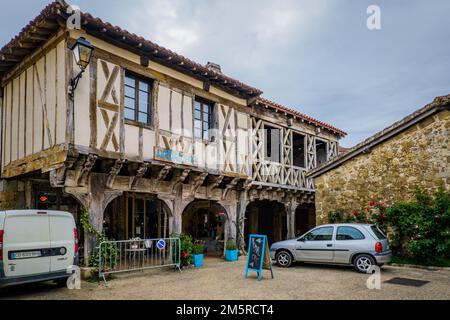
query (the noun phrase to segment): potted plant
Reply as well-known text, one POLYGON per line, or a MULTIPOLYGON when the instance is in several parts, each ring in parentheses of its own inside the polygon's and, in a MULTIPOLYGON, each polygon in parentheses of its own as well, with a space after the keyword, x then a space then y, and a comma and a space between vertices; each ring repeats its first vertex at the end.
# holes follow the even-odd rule
POLYGON ((226 261, 238 261, 238 251, 236 243, 233 241, 228 241, 226 245, 226 252, 225 257, 226 255, 226 261))
POLYGON ((194 243, 192 249, 193 255, 192 253, 194 267, 199 268, 203 266, 204 254, 204 245, 201 243, 194 243))

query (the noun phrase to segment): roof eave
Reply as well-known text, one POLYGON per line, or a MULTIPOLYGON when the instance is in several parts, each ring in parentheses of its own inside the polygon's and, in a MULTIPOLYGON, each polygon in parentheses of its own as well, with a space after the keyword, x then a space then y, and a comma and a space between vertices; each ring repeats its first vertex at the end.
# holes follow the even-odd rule
MULTIPOLYGON (((307 173, 307 177, 312 178, 316 178, 333 169, 361 154, 368 153, 376 146, 386 141, 425 119, 446 109, 450 109, 450 104, 448 99, 444 104, 437 105, 432 108, 430 108, 424 112, 419 114, 415 117, 404 123, 388 131, 384 134, 369 142, 365 143, 364 142, 358 145, 347 153, 326 163, 319 167, 307 173)), ((371 139, 369 137, 366 141, 371 139)), ((439 97, 435 99, 441 98, 439 97)))

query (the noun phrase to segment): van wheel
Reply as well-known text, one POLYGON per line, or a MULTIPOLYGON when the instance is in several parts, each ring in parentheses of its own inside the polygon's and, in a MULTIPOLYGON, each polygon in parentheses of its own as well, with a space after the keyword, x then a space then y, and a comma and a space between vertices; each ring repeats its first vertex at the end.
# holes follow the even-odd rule
POLYGON ((376 265, 375 261, 373 257, 367 254, 359 254, 354 260, 354 267, 357 272, 362 273, 367 273, 370 268, 372 268, 372 266, 376 265))
POLYGON ((286 251, 281 251, 277 253, 276 258, 277 263, 279 267, 284 268, 288 268, 292 265, 293 259, 290 253, 286 251))

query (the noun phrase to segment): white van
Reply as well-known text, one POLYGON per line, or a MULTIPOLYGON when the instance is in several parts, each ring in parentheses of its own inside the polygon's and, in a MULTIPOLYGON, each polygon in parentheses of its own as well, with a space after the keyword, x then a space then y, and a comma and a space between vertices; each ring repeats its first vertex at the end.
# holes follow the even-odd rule
POLYGON ((18 284, 51 280, 56 280, 61 284, 70 276, 67 272, 67 268, 78 264, 78 239, 76 225, 72 214, 66 212, 39 210, 19 210, 15 211, 0 211, 0 287, 18 284))

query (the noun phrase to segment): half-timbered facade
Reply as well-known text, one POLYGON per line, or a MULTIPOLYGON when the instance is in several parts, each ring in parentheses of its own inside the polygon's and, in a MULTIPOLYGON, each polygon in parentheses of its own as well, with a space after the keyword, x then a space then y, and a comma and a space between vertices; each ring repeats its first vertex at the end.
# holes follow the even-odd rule
MULTIPOLYGON (((338 129, 263 98, 261 91, 224 75, 216 64, 201 65, 149 41, 104 22, 86 13, 81 14, 81 29, 67 28, 67 6, 62 0, 51 4, 14 39, 0 50, 1 106, 1 171, 2 177, 0 203, 1 208, 35 208, 68 210, 77 215, 82 205, 86 208, 93 226, 117 239, 163 237, 173 233, 185 232, 218 244, 232 239, 243 246, 246 234, 253 232, 266 232, 272 241, 284 239, 314 224, 314 184, 305 174, 321 163, 338 156, 338 140, 346 134, 338 129), (71 47, 82 36, 94 46, 92 59, 73 93, 69 88, 72 79, 79 71, 71 47)), ((84 241, 86 255, 96 244, 95 237, 85 234, 84 241)))

